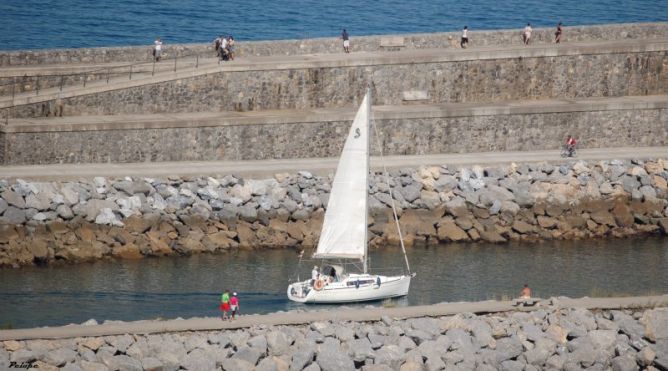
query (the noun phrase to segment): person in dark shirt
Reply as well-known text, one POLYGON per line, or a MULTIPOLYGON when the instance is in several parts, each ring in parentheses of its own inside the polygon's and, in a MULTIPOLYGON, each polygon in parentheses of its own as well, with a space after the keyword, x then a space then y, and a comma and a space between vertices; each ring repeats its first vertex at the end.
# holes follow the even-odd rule
POLYGON ((349 35, 345 29, 342 30, 341 38, 343 41, 343 48, 345 53, 349 53, 350 52, 349 49, 350 44, 349 39, 349 35))
POLYGON ((560 43, 560 41, 562 34, 562 22, 559 22, 557 25, 557 29, 555 33, 555 43, 560 43))

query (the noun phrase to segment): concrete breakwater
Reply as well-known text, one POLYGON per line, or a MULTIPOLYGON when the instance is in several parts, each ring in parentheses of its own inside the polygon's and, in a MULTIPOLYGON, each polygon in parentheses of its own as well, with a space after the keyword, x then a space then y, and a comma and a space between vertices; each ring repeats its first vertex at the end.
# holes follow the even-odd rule
MULTIPOLYGON (((330 189, 330 179, 303 171, 296 174, 276 174, 272 179, 254 180, 232 176, 154 179, 108 179, 99 177, 89 181, 54 183, 0 182, 0 265, 15 266, 63 261, 82 261, 107 257, 130 258, 256 248, 311 248, 316 244, 330 189)), ((510 240, 575 239, 612 236, 621 237, 652 233, 668 233, 668 160, 572 162, 555 165, 545 163, 451 169, 446 166, 432 166, 391 171, 389 188, 380 173, 370 180, 370 244, 375 248, 400 242, 391 213, 390 188, 399 212, 407 246, 434 245, 443 243, 486 241, 500 243, 510 240)))
MULTIPOLYGON (((81 337, 58 340, 0 341, 0 366, 32 365, 42 370, 249 370, 304 370, 315 371, 364 370, 537 370, 544 369, 567 370, 664 370, 668 368, 668 308, 611 310, 605 309, 559 308, 558 300, 552 300, 558 305, 527 312, 517 311, 479 315, 468 313, 443 316, 408 318, 382 316, 380 321, 365 321, 321 320, 307 325, 269 326, 258 323, 249 328, 234 330, 164 333, 160 334, 81 337)), ((330 318, 337 318, 333 311, 330 318)))
MULTIPOLYGON (((11 66, 49 64, 89 63, 130 62, 147 62, 152 60, 150 45, 138 46, 13 51, 0 53, 0 66, 11 66)), ((636 23, 564 27, 562 42, 600 41, 609 40, 658 38, 668 36, 666 23, 636 23)), ((297 55, 319 53, 342 53, 341 42, 337 37, 293 40, 249 41, 237 40, 237 53, 239 57, 278 55, 297 55)), ((384 35, 362 36, 352 35, 351 48, 352 52, 384 50, 383 39, 394 39, 391 45, 397 45, 397 37, 403 45, 394 48, 418 49, 433 48, 459 48, 460 31, 451 32, 398 35, 384 35)), ((515 30, 503 30, 469 31, 470 46, 480 46, 522 44, 520 29, 515 30)), ((167 58, 192 55, 213 56, 212 43, 188 44, 171 44, 165 39, 164 54, 167 58)), ((532 43, 554 43, 554 28, 536 28, 532 34, 532 43)))

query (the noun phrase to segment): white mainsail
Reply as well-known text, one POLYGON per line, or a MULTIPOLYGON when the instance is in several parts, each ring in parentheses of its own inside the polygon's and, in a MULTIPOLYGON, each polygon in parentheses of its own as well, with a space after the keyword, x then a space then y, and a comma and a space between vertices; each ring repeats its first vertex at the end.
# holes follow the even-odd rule
POLYGON ((369 94, 366 94, 353 122, 345 143, 338 165, 334 179, 320 237, 314 258, 344 258, 364 260, 366 255, 367 233, 367 200, 368 192, 367 185, 369 156, 368 155, 368 126, 370 111, 369 94))

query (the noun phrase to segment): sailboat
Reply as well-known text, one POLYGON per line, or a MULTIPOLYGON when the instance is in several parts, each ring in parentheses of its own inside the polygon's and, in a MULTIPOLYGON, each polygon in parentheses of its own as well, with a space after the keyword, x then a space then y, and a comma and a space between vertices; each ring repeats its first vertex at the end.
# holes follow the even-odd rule
MULTIPOLYGON (((411 273, 402 239, 401 245, 407 270, 392 276, 369 273, 368 240, 368 210, 369 144, 371 105, 371 90, 368 89, 349 131, 335 174, 319 240, 313 259, 322 262, 320 267, 316 265, 313 279, 295 282, 288 286, 287 295, 290 300, 302 303, 343 303, 369 301, 404 296, 408 294, 411 278, 416 275, 411 273)), ((395 223, 401 236, 396 210, 392 203, 395 223)))

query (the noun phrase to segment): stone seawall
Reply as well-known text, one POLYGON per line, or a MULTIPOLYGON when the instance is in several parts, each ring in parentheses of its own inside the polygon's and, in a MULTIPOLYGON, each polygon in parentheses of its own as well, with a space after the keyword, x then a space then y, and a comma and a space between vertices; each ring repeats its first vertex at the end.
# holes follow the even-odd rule
MULTIPOLYGON (((147 46, 62 49, 0 52, 0 66, 47 64, 130 62, 145 62, 151 60, 151 40, 147 39, 147 46)), ((668 37, 668 28, 665 23, 634 23, 630 24, 618 24, 565 27, 562 42, 593 41, 668 37)), ((341 41, 335 37, 297 40, 251 41, 237 40, 237 52, 240 57, 249 56, 288 55, 322 53, 341 53, 341 41)), ((404 38, 405 49, 440 48, 459 48, 460 31, 455 32, 399 35, 404 38)), ((502 45, 521 44, 521 26, 516 30, 469 31, 470 46, 502 45)), ((171 44, 165 39, 164 53, 165 57, 194 55, 213 56, 211 43, 195 44, 171 44)), ((381 50, 381 40, 393 35, 359 36, 352 35, 351 48, 352 52, 381 50)), ((532 37, 533 43, 552 43, 554 39, 554 28, 539 28, 534 30, 532 37)))
POLYGON ((320 320, 307 325, 269 326, 259 323, 253 327, 236 330, 208 331, 85 337, 55 340, 0 341, 0 367, 12 368, 22 364, 44 370, 216 370, 237 371, 256 370, 355 371, 470 370, 489 371, 580 370, 651 371, 668 369, 668 308, 609 310, 574 308, 559 308, 560 299, 550 299, 554 305, 529 312, 519 311, 483 314, 464 313, 447 316, 412 318, 392 318, 386 315, 379 321, 341 321, 332 310, 331 320, 320 320))
POLYGON ((55 111, 56 101, 66 116, 225 111, 250 111, 276 109, 301 109, 339 107, 357 104, 369 81, 375 84, 374 104, 385 105, 403 104, 405 91, 426 91, 427 97, 422 103, 490 102, 518 100, 606 97, 664 94, 668 93, 668 69, 664 68, 668 55, 665 45, 647 43, 616 48, 609 46, 593 46, 591 52, 576 48, 554 57, 553 50, 516 50, 506 53, 488 52, 484 58, 478 52, 466 57, 458 55, 414 57, 404 53, 395 57, 379 56, 370 60, 353 61, 342 64, 334 61, 321 64, 313 63, 260 70, 249 68, 238 70, 213 70, 194 76, 188 74, 157 82, 100 91, 82 92, 60 98, 58 94, 42 95, 35 100, 24 98, 15 101, 17 106, 11 110, 11 117, 22 118, 43 117, 55 111))
MULTIPOLYGON (((348 112, 343 109, 321 110, 317 112, 305 111, 259 112, 252 114, 230 112, 198 114, 169 114, 120 117, 60 118, 13 120, 10 126, 0 127, 0 164, 11 165, 35 164, 236 160, 252 160, 321 157, 336 157, 341 151, 343 136, 356 109, 352 108, 348 112)), ((566 100, 474 106, 465 104, 405 106, 374 106, 374 121, 379 129, 379 138, 386 155, 410 155, 499 151, 526 151, 558 148, 561 139, 569 134, 576 135, 585 148, 640 146, 668 146, 668 96, 597 99, 566 100)), ((378 142, 374 141, 371 152, 378 153, 378 142)))
MULTIPOLYGON (((80 261, 110 257, 129 258, 259 248, 286 248, 311 249, 316 243, 329 193, 330 180, 302 172, 298 174, 277 174, 274 178, 261 180, 241 179, 230 175, 215 178, 117 179, 96 178, 91 182, 48 183, 0 182, 0 265, 46 264, 57 261, 80 261)), ((556 166, 548 164, 465 168, 457 170, 439 166, 391 171, 391 185, 407 246, 432 245, 447 243, 484 241, 500 243, 510 240, 571 239, 630 236, 654 233, 668 233, 668 161, 660 160, 573 162, 556 166)), ((370 182, 370 241, 372 248, 400 242, 391 215, 389 189, 378 173, 370 182)))

